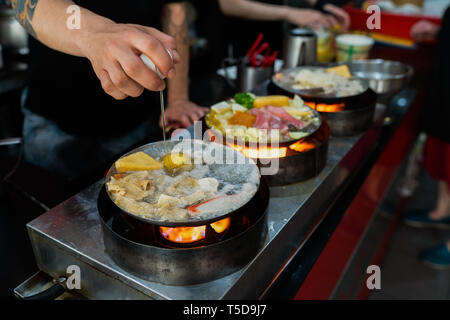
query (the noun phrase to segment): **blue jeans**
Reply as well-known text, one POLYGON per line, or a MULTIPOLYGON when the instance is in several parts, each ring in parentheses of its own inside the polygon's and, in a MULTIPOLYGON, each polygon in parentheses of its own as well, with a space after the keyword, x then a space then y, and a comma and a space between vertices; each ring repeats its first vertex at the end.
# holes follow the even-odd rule
POLYGON ((23 109, 24 115, 23 135, 24 143, 24 158, 30 163, 65 176, 70 179, 76 178, 81 175, 86 174, 126 152, 131 148, 138 143, 147 143, 152 142, 159 133, 158 128, 149 121, 143 123, 134 129, 123 135, 116 137, 80 137, 69 134, 61 130, 56 123, 26 109, 23 109))

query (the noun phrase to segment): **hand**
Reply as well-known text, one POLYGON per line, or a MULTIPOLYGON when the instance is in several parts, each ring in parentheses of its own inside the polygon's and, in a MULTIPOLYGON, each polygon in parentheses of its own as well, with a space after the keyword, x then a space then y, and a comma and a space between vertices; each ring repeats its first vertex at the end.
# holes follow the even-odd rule
POLYGON ((170 79, 175 76, 174 63, 178 62, 180 58, 176 51, 175 42, 173 38, 153 28, 129 24, 117 24, 112 21, 105 26, 89 34, 88 39, 84 43, 82 50, 91 63, 96 74, 105 92, 116 99, 124 99, 129 96, 136 97, 142 94, 144 88, 154 91, 159 91, 165 89, 165 82, 154 72, 143 63, 139 56, 142 52, 147 55, 164 75, 170 79), (166 48, 171 50, 174 59, 172 60, 167 52, 166 48))
POLYGON ((323 9, 331 14, 336 18, 338 22, 341 27, 341 30, 346 31, 350 26, 351 21, 350 16, 345 10, 332 4, 326 4, 323 8, 323 9))
POLYGON ((432 40, 436 39, 437 34, 439 29, 439 26, 431 22, 424 20, 422 20, 416 23, 415 23, 411 29, 411 35, 416 42, 419 42, 432 40))
MULTIPOLYGON (((200 120, 209 110, 210 108, 200 107, 194 103, 184 99, 180 99, 174 101, 170 103, 165 111, 165 117, 166 125, 173 124, 179 127, 189 128, 194 122, 200 120)), ((160 119, 160 126, 162 126, 162 116, 160 119)))
POLYGON ((310 26, 314 28, 318 28, 318 27, 322 26, 326 28, 331 28, 338 23, 336 19, 331 15, 327 15, 315 10, 307 9, 300 9, 289 7, 286 11, 286 20, 291 23, 301 27, 306 26, 310 26))

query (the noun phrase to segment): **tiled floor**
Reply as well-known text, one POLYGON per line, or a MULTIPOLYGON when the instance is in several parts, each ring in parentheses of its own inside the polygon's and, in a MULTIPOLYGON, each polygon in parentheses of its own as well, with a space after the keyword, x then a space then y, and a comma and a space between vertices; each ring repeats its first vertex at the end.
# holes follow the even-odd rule
MULTIPOLYGON (((385 257, 381 266, 381 290, 376 290, 371 293, 370 299, 450 299, 450 270, 444 271, 440 271, 434 270, 422 264, 418 258, 419 253, 423 250, 429 247, 443 242, 450 238, 450 230, 444 230, 413 228, 401 223, 396 231, 389 249, 385 257)), ((416 209, 428 209, 433 207, 436 197, 436 182, 431 179, 424 171, 421 175, 420 184, 413 197, 409 201, 405 211, 416 209)))

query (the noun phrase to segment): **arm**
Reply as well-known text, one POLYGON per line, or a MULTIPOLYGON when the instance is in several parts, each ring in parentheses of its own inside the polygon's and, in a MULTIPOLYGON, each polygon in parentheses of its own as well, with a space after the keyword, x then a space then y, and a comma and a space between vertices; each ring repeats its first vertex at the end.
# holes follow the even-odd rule
POLYGON ((306 9, 300 9, 287 6, 267 4, 249 0, 219 0, 219 4, 222 11, 225 15, 248 19, 270 21, 279 20, 283 20, 298 26, 311 26, 316 27, 320 25, 330 28, 334 26, 337 22, 333 15, 324 14, 316 10, 306 9))
POLYGON ((176 63, 180 56, 176 53, 174 40, 168 36, 155 29, 137 25, 119 24, 78 6, 80 13, 79 18, 80 28, 71 28, 67 27, 67 21, 70 16, 67 12, 68 7, 75 4, 69 0, 13 0, 12 4, 18 20, 30 34, 44 44, 51 48, 71 55, 88 58, 105 92, 117 99, 123 99, 129 96, 138 97, 145 88, 152 90, 159 90, 164 88, 164 82, 140 60, 138 53, 144 53, 150 57, 163 74, 170 78, 175 76, 174 66, 165 48, 172 49, 176 63))
POLYGON ((186 8, 185 3, 176 3, 168 4, 164 6, 162 19, 163 31, 173 37, 180 57, 180 61, 176 66, 176 76, 168 80, 168 91, 167 95, 168 99, 168 106, 166 110, 166 122, 177 122, 184 127, 189 127, 193 122, 198 120, 204 115, 207 110, 206 108, 200 108, 189 100, 188 88, 189 60, 189 39, 186 15, 186 8))
POLYGON ((353 2, 350 0, 306 0, 310 5, 315 7, 318 9, 329 3, 333 4, 336 6, 343 6, 349 3, 349 2, 353 2))
POLYGON ((314 9, 329 13, 336 17, 340 24, 343 30, 347 30, 350 26, 351 22, 350 16, 344 9, 340 8, 350 2, 350 0, 306 0, 314 9))
POLYGON ((246 0, 219 0, 219 4, 222 11, 225 15, 255 20, 273 21, 276 20, 285 20, 288 14, 287 12, 289 8, 285 6, 275 5, 246 0))
POLYGON ((189 37, 184 3, 173 3, 165 6, 163 10, 162 25, 162 30, 166 33, 174 38, 177 47, 177 51, 180 55, 181 58, 179 63, 176 67, 176 76, 168 81, 168 103, 170 104, 172 101, 180 99, 188 100, 188 83, 189 61, 189 37))

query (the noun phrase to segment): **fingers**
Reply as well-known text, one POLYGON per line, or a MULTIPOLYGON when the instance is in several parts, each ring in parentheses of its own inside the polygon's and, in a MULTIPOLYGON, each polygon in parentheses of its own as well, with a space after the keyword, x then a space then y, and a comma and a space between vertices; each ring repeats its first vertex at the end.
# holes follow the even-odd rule
MULTIPOLYGON (((176 104, 171 106, 166 110, 165 115, 166 125, 173 123, 177 123, 184 127, 190 127, 195 121, 199 121, 209 110, 209 108, 199 107, 192 103, 188 101, 182 104, 176 104)), ((160 119, 160 127, 162 124, 162 116, 160 119)))
MULTIPOLYGON (((132 34, 132 38, 130 40, 135 49, 144 54, 148 56, 154 63, 163 75, 169 78, 173 78, 175 75, 174 63, 173 63, 172 59, 168 53, 164 44, 156 37, 150 35, 149 32, 138 31, 132 34)), ((164 41, 168 44, 172 42, 167 38, 172 38, 159 32, 158 36, 166 39, 164 41)), ((167 47, 171 50, 175 49, 173 44, 167 47)), ((155 34, 157 32, 152 32, 155 34)))
POLYGON ((334 27, 334 26, 339 24, 336 18, 332 15, 325 15, 325 17, 327 20, 328 24, 328 28, 330 28, 330 29, 334 27))
POLYGON ((330 15, 323 14, 317 11, 312 11, 310 16, 311 22, 308 24, 314 28, 321 28, 319 27, 331 28, 336 20, 330 15))
POLYGON ((347 30, 350 26, 350 15, 344 10, 343 9, 331 4, 326 4, 323 8, 323 9, 331 14, 336 17, 343 30, 347 30))
POLYGON ((142 30, 146 33, 157 39, 163 44, 165 48, 169 49, 172 53, 173 57, 173 63, 179 63, 180 59, 180 57, 177 51, 176 50, 176 43, 174 38, 154 28, 143 26, 142 25, 142 30))
POLYGON ((199 107, 195 109, 195 111, 197 114, 199 118, 200 119, 204 117, 209 110, 209 108, 201 107, 199 107))
POLYGON ((156 73, 149 69, 137 55, 129 48, 125 48, 116 52, 116 58, 119 62, 121 67, 126 74, 138 84, 142 87, 152 91, 162 91, 165 87, 165 83, 156 73))
POLYGON ((121 91, 125 95, 133 97, 137 97, 141 95, 144 89, 141 85, 128 76, 126 72, 123 69, 121 65, 118 61, 114 61, 112 66, 110 66, 107 70, 110 78, 115 87, 121 91))
POLYGON ((174 50, 171 50, 173 58, 174 63, 179 63, 181 59, 181 58, 177 50, 176 49, 172 49, 174 50))
POLYGON ((193 122, 200 120, 202 116, 198 113, 196 112, 198 111, 194 111, 190 113, 189 112, 188 117, 189 119, 191 124, 195 123, 193 122))
POLYGON ((101 82, 102 87, 105 92, 117 100, 122 100, 126 98, 127 96, 114 85, 107 71, 106 70, 102 70, 97 73, 98 77, 101 82))
MULTIPOLYGON (((166 126, 172 123, 178 123, 181 127, 186 128, 190 127, 193 123, 189 117, 185 114, 184 114, 180 116, 172 117, 169 112, 168 114, 166 111, 165 116, 165 118, 166 126)), ((162 117, 160 117, 159 125, 162 127, 162 117)))
POLYGON ((193 124, 187 115, 184 115, 180 117, 179 121, 182 126, 182 127, 187 128, 191 126, 193 124))
POLYGON ((191 121, 191 124, 195 122, 195 121, 199 121, 209 110, 208 108, 199 107, 194 105, 188 110, 187 115, 191 121))

